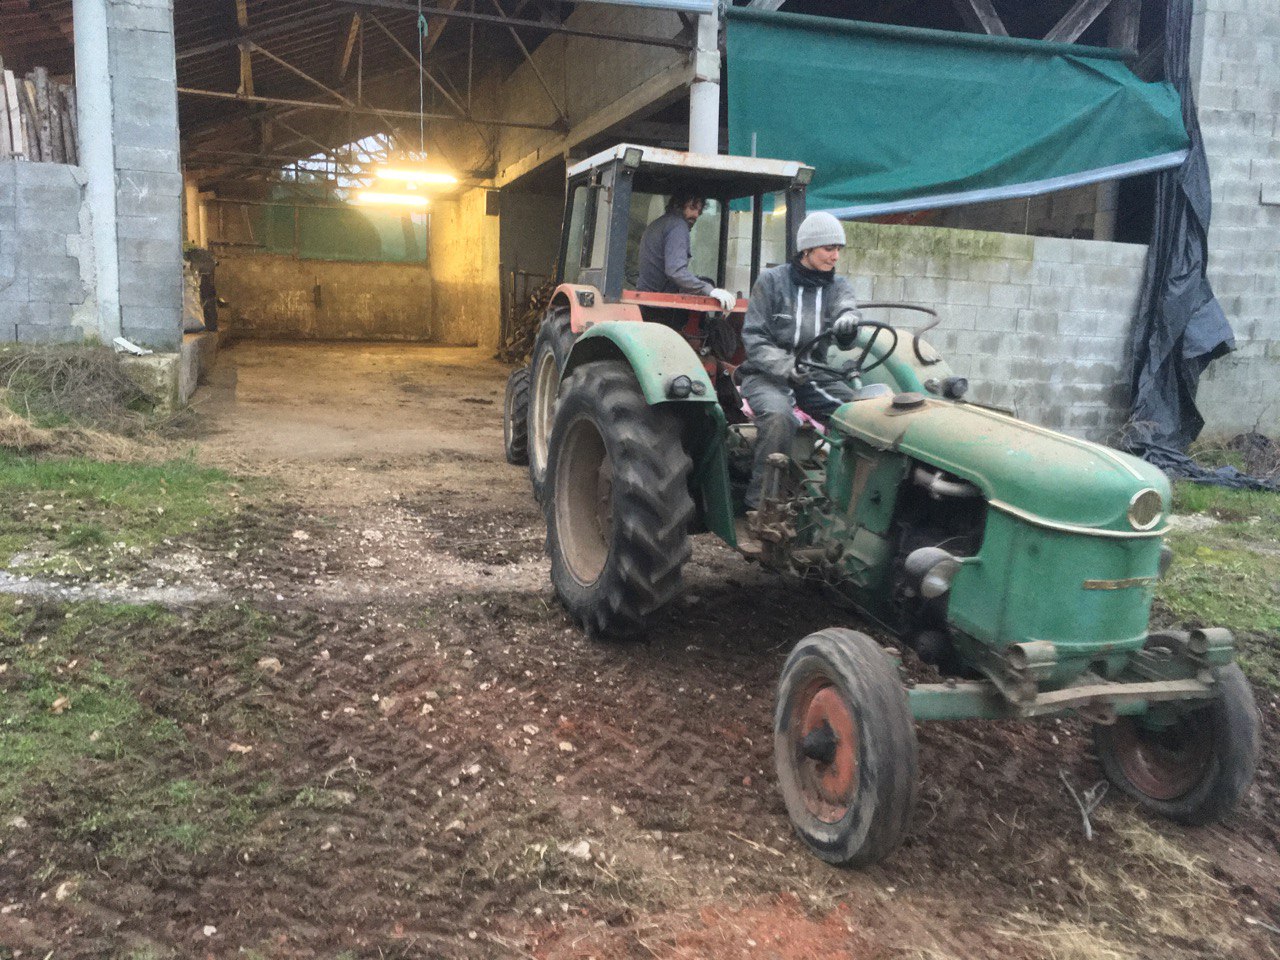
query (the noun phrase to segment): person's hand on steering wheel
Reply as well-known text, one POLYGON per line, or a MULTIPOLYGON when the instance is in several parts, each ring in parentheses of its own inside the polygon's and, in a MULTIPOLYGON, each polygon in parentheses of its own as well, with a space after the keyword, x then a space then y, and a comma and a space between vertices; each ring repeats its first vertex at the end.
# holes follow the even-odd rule
POLYGON ((843 312, 835 319, 832 325, 832 331, 836 345, 841 351, 847 351, 852 348, 858 332, 858 327, 863 321, 862 313, 854 308, 843 312))

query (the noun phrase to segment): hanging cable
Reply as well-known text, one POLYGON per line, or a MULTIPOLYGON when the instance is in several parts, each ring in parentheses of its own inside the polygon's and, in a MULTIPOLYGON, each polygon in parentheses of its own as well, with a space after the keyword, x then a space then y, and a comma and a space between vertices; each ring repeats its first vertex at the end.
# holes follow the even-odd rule
POLYGON ((425 89, 424 85, 425 65, 424 60, 425 56, 424 47, 425 38, 428 32, 428 24, 423 11, 422 0, 418 0, 418 18, 417 25, 419 54, 418 58, 419 72, 419 114, 420 136, 420 160, 425 154, 425 89))

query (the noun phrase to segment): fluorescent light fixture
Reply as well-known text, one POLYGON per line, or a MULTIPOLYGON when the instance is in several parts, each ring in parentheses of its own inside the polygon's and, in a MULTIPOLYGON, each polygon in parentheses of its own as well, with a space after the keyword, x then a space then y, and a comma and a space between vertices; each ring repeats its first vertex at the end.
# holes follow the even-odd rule
POLYGON ((400 182, 413 185, 454 185, 458 183, 458 177, 445 172, 420 169, 415 169, 411 167, 380 166, 375 169, 376 176, 380 179, 400 182))
POLYGON ((372 205, 390 205, 426 208, 429 204, 429 198, 423 195, 415 194, 395 193, 370 190, 362 190, 357 193, 355 199, 357 203, 372 205))

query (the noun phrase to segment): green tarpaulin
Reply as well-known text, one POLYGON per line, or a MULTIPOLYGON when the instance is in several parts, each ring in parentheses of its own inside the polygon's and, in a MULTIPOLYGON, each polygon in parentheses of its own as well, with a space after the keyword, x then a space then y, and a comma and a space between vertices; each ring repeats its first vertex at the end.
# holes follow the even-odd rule
POLYGON ((732 8, 727 11, 727 69, 730 153, 799 160, 817 168, 808 196, 809 210, 825 209, 844 217, 867 216, 1031 195, 1180 165, 1188 147, 1178 95, 1168 83, 1143 83, 1127 68, 1119 51, 1022 39, 1000 38, 732 8))

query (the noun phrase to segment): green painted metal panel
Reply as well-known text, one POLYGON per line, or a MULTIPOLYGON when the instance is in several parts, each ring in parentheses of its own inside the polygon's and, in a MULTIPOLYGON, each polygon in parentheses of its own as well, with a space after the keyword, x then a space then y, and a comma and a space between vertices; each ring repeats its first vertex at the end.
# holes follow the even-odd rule
POLYGON ((1084 536, 1045 529, 996 510, 988 510, 982 547, 975 559, 965 561, 952 582, 947 618, 956 629, 988 646, 1000 648, 1016 643, 1047 639, 1057 646, 1061 670, 1054 677, 1061 682, 1078 672, 1082 661, 1111 658, 1140 647, 1146 637, 1162 542, 1160 538, 1124 539, 1084 536), (1146 578, 1150 583, 1118 589, 1087 589, 1086 580, 1116 581, 1146 578))
POLYGON ((808 207, 853 217, 1025 196, 1179 165, 1189 147, 1176 90, 1168 83, 1143 83, 1122 61, 1123 53, 1082 46, 878 25, 838 19, 731 7, 726 11, 729 134, 730 154, 797 157, 817 169, 808 193, 808 207))
POLYGON ((1134 534, 1126 515, 1131 498, 1148 487, 1160 493, 1166 515, 1172 502, 1169 481, 1158 468, 1118 451, 1041 428, 983 408, 930 397, 918 408, 895 411, 888 396, 845 405, 831 418, 837 428, 883 449, 892 448, 939 467, 978 486, 989 501, 1015 509, 1033 521, 1074 526, 1099 533, 1134 534))
POLYGON ((683 337, 672 329, 661 324, 623 321, 596 323, 585 331, 575 343, 565 367, 564 376, 582 362, 603 357, 611 351, 603 343, 611 344, 632 366, 648 404, 671 402, 666 390, 671 380, 682 375, 690 378, 691 383, 702 383, 702 395, 692 394, 682 402, 718 404, 718 400, 709 377, 696 354, 683 337))

